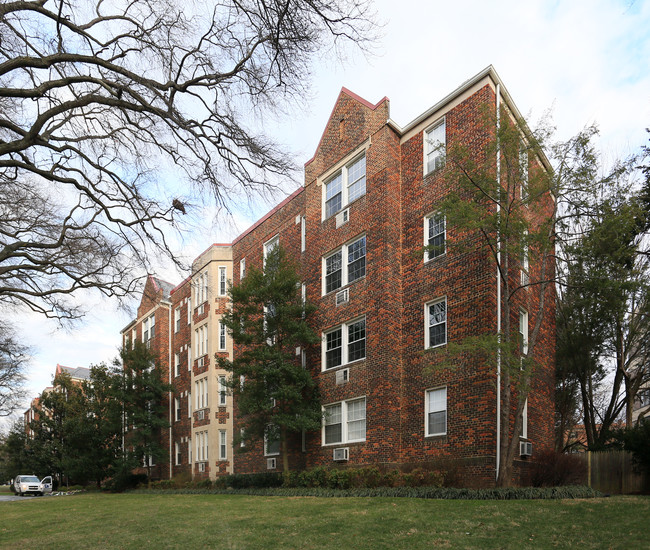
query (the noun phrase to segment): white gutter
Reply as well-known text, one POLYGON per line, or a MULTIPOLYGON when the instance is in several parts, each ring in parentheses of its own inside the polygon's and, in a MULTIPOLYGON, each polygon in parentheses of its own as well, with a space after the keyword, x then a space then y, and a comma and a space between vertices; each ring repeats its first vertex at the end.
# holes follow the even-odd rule
MULTIPOLYGON (((501 421, 500 409, 501 405, 501 352, 500 348, 501 340, 501 286, 500 273, 499 269, 501 257, 500 232, 499 225, 497 225, 497 264, 496 268, 497 288, 497 335, 498 339, 497 358, 497 376, 496 425, 496 479, 498 479, 500 467, 501 421)), ((500 160, 500 145, 499 141, 500 119, 500 83, 496 84, 496 137, 497 141, 496 154, 496 167, 497 191, 500 196, 500 175, 501 171, 500 160)), ((497 204, 497 220, 500 216, 500 203, 498 199, 497 204)))

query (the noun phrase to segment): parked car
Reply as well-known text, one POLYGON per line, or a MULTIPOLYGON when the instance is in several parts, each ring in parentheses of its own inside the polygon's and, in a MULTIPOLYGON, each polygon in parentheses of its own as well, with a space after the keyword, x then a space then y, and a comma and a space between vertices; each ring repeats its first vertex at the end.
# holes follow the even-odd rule
POLYGON ((42 496, 46 493, 52 493, 52 480, 51 476, 46 476, 42 481, 38 479, 38 477, 31 475, 18 475, 14 481, 14 491, 17 495, 22 496, 28 494, 40 495, 42 496))

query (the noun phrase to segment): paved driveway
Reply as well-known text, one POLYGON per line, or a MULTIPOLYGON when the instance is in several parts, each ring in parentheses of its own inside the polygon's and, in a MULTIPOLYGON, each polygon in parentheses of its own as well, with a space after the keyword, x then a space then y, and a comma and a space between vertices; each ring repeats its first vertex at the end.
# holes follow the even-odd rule
POLYGON ((41 497, 39 497, 31 495, 27 495, 23 497, 18 496, 13 494, 0 494, 0 502, 19 501, 26 501, 41 497))

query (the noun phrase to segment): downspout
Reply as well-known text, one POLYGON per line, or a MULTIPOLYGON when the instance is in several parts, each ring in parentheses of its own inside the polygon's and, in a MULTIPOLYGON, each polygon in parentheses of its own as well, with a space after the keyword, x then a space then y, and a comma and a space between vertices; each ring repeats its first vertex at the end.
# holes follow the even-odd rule
MULTIPOLYGON (((168 307, 168 382, 171 388, 172 378, 171 372, 172 366, 172 331, 172 308, 170 303, 168 307)), ((169 404, 169 415, 168 413, 169 421, 169 479, 172 480, 172 421, 172 392, 170 389, 168 398, 169 404)))
MULTIPOLYGON (((498 344, 496 361, 497 373, 496 417, 496 480, 499 476, 501 452, 501 417, 500 413, 501 401, 501 351, 500 347, 501 341, 501 285, 499 268, 501 259, 500 228, 498 223, 497 224, 497 264, 496 268, 497 298, 497 332, 498 344)), ((500 84, 497 82, 496 89, 496 175, 498 197, 500 194, 500 175, 501 171, 500 162, 500 144, 499 140, 500 120, 500 84)), ((496 208, 497 210, 497 223, 500 219, 500 201, 498 198, 496 208)))

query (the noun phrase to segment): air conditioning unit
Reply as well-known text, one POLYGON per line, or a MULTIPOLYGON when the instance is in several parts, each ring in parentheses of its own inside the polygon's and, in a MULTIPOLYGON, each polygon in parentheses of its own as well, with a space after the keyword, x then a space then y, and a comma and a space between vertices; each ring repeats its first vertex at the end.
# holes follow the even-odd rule
POLYGON ((205 472, 205 464, 204 462, 200 462, 199 464, 198 462, 198 471, 201 472, 205 472))
POLYGON ((272 470, 277 468, 277 462, 276 458, 268 458, 267 461, 267 468, 268 470, 272 470))
POLYGON ((197 420, 204 420, 205 416, 205 411, 203 410, 199 410, 197 413, 197 420))
POLYGON ((336 461, 347 461, 349 458, 349 448, 335 448, 333 451, 333 460, 336 461))
POLYGON ((347 288, 336 293, 335 302, 336 306, 346 303, 349 301, 349 289, 347 288))
POLYGON ((522 441, 521 443, 520 441, 520 455, 523 456, 531 456, 532 454, 532 442, 526 442, 522 441))
POLYGON ((336 228, 337 228, 346 223, 349 221, 349 209, 345 209, 337 214, 335 220, 336 218, 336 228))
POLYGON ((342 369, 337 371, 336 374, 336 384, 339 385, 346 383, 349 381, 349 370, 347 367, 346 369, 342 369))

